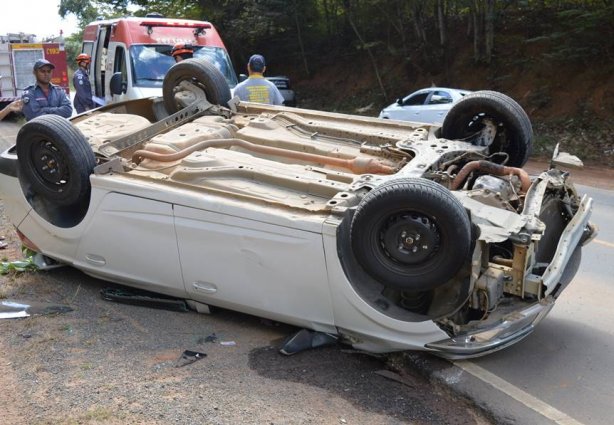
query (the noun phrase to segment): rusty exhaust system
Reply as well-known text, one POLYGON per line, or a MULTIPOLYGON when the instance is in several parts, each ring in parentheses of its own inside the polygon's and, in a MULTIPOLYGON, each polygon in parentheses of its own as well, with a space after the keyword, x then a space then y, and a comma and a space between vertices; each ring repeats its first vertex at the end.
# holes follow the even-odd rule
POLYGON ((184 158, 195 151, 202 150, 209 148, 228 148, 233 146, 237 146, 250 151, 274 156, 287 158, 328 165, 347 169, 356 174, 392 174, 396 171, 394 167, 387 166, 375 159, 371 158, 355 158, 351 159, 333 158, 321 155, 295 151, 251 143, 241 139, 233 138, 226 139, 204 140, 178 152, 167 154, 158 153, 143 149, 134 152, 132 156, 132 160, 135 164, 139 164, 143 159, 149 159, 161 162, 170 162, 179 160, 184 158))

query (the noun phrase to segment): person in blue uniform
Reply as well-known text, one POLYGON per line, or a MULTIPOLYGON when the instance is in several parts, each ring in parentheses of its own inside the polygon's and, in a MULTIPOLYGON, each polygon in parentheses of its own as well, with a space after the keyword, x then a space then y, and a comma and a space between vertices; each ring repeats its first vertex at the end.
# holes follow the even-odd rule
POLYGON ((73 103, 78 114, 94 108, 94 104, 92 96, 91 83, 90 83, 88 71, 91 60, 90 55, 82 53, 77 56, 76 61, 78 65, 78 69, 73 73, 73 83, 75 90, 75 95, 73 103))
POLYGON ((33 72, 36 79, 36 83, 25 88, 22 95, 23 106, 22 111, 28 121, 41 115, 48 114, 55 114, 63 117, 68 118, 72 115, 72 107, 70 101, 62 87, 50 83, 53 70, 55 67, 52 63, 44 59, 39 59, 34 63, 33 72))

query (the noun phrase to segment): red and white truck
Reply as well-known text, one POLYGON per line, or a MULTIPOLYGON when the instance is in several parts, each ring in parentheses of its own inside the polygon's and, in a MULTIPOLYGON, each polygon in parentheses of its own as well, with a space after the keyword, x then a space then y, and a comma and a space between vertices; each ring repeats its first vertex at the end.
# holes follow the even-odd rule
POLYGON ((94 99, 97 106, 127 100, 161 95, 164 76, 175 62, 170 53, 173 46, 178 43, 188 43, 193 45, 194 57, 207 57, 222 73, 232 89, 237 83, 237 78, 227 51, 219 34, 211 23, 203 21, 165 18, 156 13, 145 17, 133 17, 95 21, 86 26, 83 36, 82 52, 91 55, 90 76, 94 99))
POLYGON ((24 88, 34 83, 33 65, 36 60, 43 58, 54 64, 55 68, 53 72, 51 82, 64 88, 69 95, 69 83, 66 53, 62 39, 58 42, 35 42, 34 35, 22 34, 15 34, 0 35, 0 108, 21 97, 24 88))

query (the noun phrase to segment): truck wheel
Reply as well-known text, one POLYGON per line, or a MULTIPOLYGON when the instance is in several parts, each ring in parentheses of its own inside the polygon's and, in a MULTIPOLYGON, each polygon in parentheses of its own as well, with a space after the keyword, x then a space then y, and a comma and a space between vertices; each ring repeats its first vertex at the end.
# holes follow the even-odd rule
POLYGON ((209 102, 216 105, 228 106, 228 101, 232 98, 228 84, 223 75, 213 64, 204 59, 187 59, 172 66, 169 70, 164 79, 163 86, 163 96, 165 108, 170 115, 182 109, 182 106, 177 104, 175 98, 179 85, 183 81, 187 81, 191 82, 203 90, 209 102))
POLYGON ((467 259, 471 243, 470 220, 462 204, 443 186, 423 178, 404 178, 393 180, 374 189, 363 198, 358 206, 351 223, 350 236, 353 253, 366 272, 382 284, 402 290, 417 292, 430 290, 442 285, 455 276, 467 259))
POLYGON ((470 139, 478 133, 483 127, 483 120, 488 119, 492 120, 497 127, 497 131, 495 139, 489 148, 490 153, 499 152, 506 152, 509 156, 508 166, 521 167, 526 163, 530 154, 532 145, 532 127, 528 116, 519 104, 509 97, 501 93, 493 91, 478 91, 465 96, 452 107, 444 120, 442 128, 442 137, 448 139, 470 139))
POLYGON ((67 206, 77 204, 86 197, 89 197, 90 187, 89 177, 96 164, 95 156, 89 144, 83 134, 66 119, 56 115, 43 115, 28 122, 21 128, 17 136, 17 151, 19 166, 18 176, 21 184, 36 194, 58 206, 67 206))

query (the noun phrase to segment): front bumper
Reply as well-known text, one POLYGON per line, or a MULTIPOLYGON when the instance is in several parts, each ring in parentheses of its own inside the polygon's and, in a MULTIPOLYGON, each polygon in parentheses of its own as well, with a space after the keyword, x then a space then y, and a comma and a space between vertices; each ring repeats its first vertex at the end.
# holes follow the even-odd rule
POLYGON ((465 359, 482 356, 500 350, 517 342, 531 333, 535 327, 550 311, 554 305, 554 299, 549 297, 520 311, 509 314, 497 325, 432 343, 424 345, 439 356, 449 359, 465 359))

